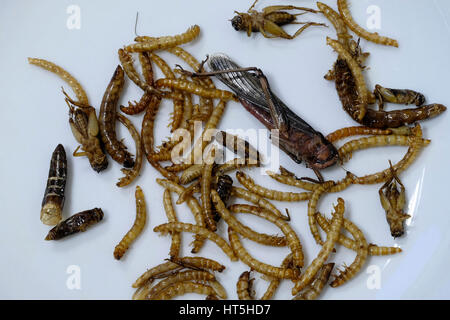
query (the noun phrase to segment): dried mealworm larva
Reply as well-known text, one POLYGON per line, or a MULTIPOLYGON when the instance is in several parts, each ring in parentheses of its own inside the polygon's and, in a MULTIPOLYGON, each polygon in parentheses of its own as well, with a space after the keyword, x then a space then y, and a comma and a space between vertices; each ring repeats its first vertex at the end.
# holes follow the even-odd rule
POLYGON ((197 24, 188 28, 186 32, 178 35, 172 36, 167 36, 155 38, 153 41, 140 42, 126 46, 125 49, 130 52, 140 52, 160 50, 171 48, 182 44, 190 42, 198 36, 200 32, 200 28, 197 24))
POLYGON ((242 188, 236 187, 232 187, 232 196, 236 196, 237 197, 248 201, 262 208, 264 208, 272 212, 277 216, 285 220, 289 220, 289 217, 285 217, 274 205, 267 200, 260 196, 254 193, 242 188))
POLYGON ((220 215, 223 220, 235 231, 247 238, 258 243, 271 246, 284 247, 287 243, 285 237, 273 236, 259 233, 254 231, 250 228, 242 224, 239 220, 235 218, 225 206, 219 196, 217 192, 213 190, 212 193, 213 201, 217 211, 220 215))
POLYGON ((313 191, 317 188, 317 184, 315 183, 307 182, 302 180, 298 178, 293 175, 279 174, 277 174, 271 171, 266 171, 266 172, 270 177, 279 182, 286 185, 292 186, 303 189, 307 191, 313 191))
POLYGON ((294 300, 315 300, 319 296, 328 280, 331 274, 331 272, 335 264, 334 263, 330 263, 324 265, 318 272, 316 279, 309 285, 299 294, 292 299, 294 300))
POLYGON ((126 114, 130 115, 134 115, 139 113, 145 110, 152 101, 154 96, 154 94, 147 91, 142 95, 142 96, 139 102, 134 101, 134 103, 130 102, 129 101, 128 107, 120 106, 120 110, 126 114))
POLYGON ((381 36, 377 33, 371 33, 367 31, 358 25, 354 20, 351 15, 348 5, 347 0, 338 0, 338 8, 341 15, 348 27, 359 36, 369 41, 379 44, 390 46, 398 47, 398 43, 397 40, 381 36))
POLYGON ((315 188, 316 189, 312 194, 311 198, 308 203, 308 221, 311 232, 317 244, 322 245, 324 244, 320 236, 320 234, 316 224, 315 215, 317 209, 317 205, 320 198, 334 183, 332 182, 327 182, 315 188))
POLYGON ((134 62, 132 56, 128 52, 123 49, 119 49, 118 52, 119 59, 121 63, 122 67, 129 79, 133 81, 138 87, 145 91, 147 86, 141 79, 133 64, 134 62))
POLYGON ((292 295, 296 295, 308 285, 312 282, 318 271, 324 264, 333 250, 336 242, 339 237, 341 227, 343 223, 343 217, 345 209, 344 201, 339 197, 337 207, 336 205, 335 210, 331 224, 330 231, 327 235, 327 239, 323 245, 321 250, 318 255, 307 268, 302 274, 299 280, 295 284, 294 288, 292 290, 292 295))
POLYGON ((139 59, 141 66, 144 79, 147 85, 152 86, 154 85, 154 75, 152 63, 148 53, 147 52, 143 52, 138 54, 139 59))
POLYGON ((164 235, 170 232, 188 232, 198 234, 203 237, 208 239, 216 243, 231 260, 232 261, 237 261, 237 258, 234 253, 233 250, 223 238, 216 234, 203 227, 200 227, 192 224, 186 223, 177 222, 175 223, 168 223, 160 225, 154 228, 154 232, 159 232, 164 235))
POLYGON ((132 227, 126 234, 115 248, 114 253, 114 258, 118 260, 123 256, 130 246, 141 233, 146 223, 147 216, 145 199, 142 190, 139 186, 136 186, 135 196, 136 200, 136 218, 134 223, 132 227))
POLYGON ((169 88, 177 90, 183 91, 197 95, 205 98, 212 99, 231 100, 238 101, 236 96, 232 92, 218 89, 211 89, 187 80, 177 79, 171 79, 167 78, 165 79, 158 79, 155 84, 156 88, 169 88))
POLYGON ((136 149, 135 163, 132 169, 122 168, 121 171, 126 175, 121 178, 117 184, 118 187, 123 187, 128 185, 136 179, 140 172, 142 165, 142 144, 140 136, 138 132, 134 126, 131 121, 121 114, 117 114, 119 120, 129 131, 135 143, 136 149))
MULTIPOLYGON (((261 299, 262 300, 270 300, 273 296, 278 288, 282 280, 278 278, 274 278, 270 280, 270 283, 261 299)), ((283 261, 281 265, 281 268, 288 268, 292 266, 292 253, 289 253, 283 261)))
MULTIPOLYGON (((191 196, 187 198, 187 204, 191 211, 197 224, 199 227, 203 227, 207 226, 202 213, 202 209, 197 199, 191 196)), ((180 196, 185 189, 180 185, 170 180, 156 179, 157 183, 169 190, 176 193, 180 196)), ((202 235, 196 234, 195 239, 193 243, 193 247, 192 252, 197 253, 203 245, 205 239, 202 235)))
POLYGON ((141 287, 150 280, 157 277, 162 274, 168 273, 180 268, 180 265, 177 264, 170 261, 163 263, 156 266, 148 270, 141 275, 132 285, 133 288, 137 288, 141 287))
POLYGON ((348 127, 337 130, 332 133, 328 134, 326 138, 327 140, 333 143, 337 141, 351 136, 362 135, 389 135, 393 133, 391 129, 386 129, 386 130, 374 128, 371 128, 363 126, 351 126, 353 127, 348 127))
POLYGON ((66 82, 67 82, 75 94, 77 98, 78 102, 84 105, 90 105, 85 91, 79 82, 69 73, 65 70, 59 66, 49 61, 43 59, 33 58, 28 58, 29 63, 40 67, 49 71, 57 75, 61 78, 66 82))
MULTIPOLYGON (((373 244, 369 244, 368 249, 368 254, 374 256, 390 255, 402 252, 402 249, 398 247, 381 247, 373 244)), ((351 250, 356 251, 358 250, 358 245, 356 241, 350 238, 349 238, 342 234, 340 234, 338 239, 338 243, 351 250)), ((330 225, 328 220, 320 213, 316 213, 316 220, 321 228, 327 233, 331 232, 330 231, 330 225)))
POLYGON ((341 43, 328 37, 327 38, 327 44, 331 46, 347 64, 354 78, 358 94, 359 104, 356 108, 355 114, 351 115, 354 119, 358 119, 360 122, 365 117, 367 110, 367 105, 369 101, 370 94, 367 87, 361 67, 358 62, 352 56, 341 44, 341 43))
POLYGON ((262 156, 259 151, 255 148, 247 141, 243 139, 236 135, 233 135, 224 131, 219 131, 216 136, 216 139, 225 147, 236 154, 246 159, 251 163, 253 162, 258 163, 263 162, 262 156))
MULTIPOLYGON (((174 210, 171 194, 169 189, 165 189, 163 196, 163 203, 167 218, 168 218, 168 222, 176 222, 178 221, 176 215, 175 208, 174 210)), ((169 253, 170 258, 178 257, 179 255, 181 244, 181 234, 179 233, 173 233, 171 234, 172 238, 172 241, 169 253)))
POLYGON ((216 292, 211 286, 199 283, 189 282, 180 282, 173 284, 166 288, 161 291, 153 300, 168 300, 173 298, 177 296, 183 295, 187 293, 194 293, 206 295, 208 296, 217 294, 216 292))
POLYGON ((210 164, 204 164, 203 167, 201 180, 201 200, 203 212, 205 219, 206 224, 208 229, 214 232, 217 230, 216 220, 214 219, 213 210, 211 199, 211 194, 212 170, 215 163, 210 164))
POLYGON ((258 185, 248 176, 244 173, 239 170, 236 174, 238 181, 250 191, 268 199, 273 200, 280 201, 297 202, 309 200, 312 194, 309 192, 298 193, 277 191, 278 190, 271 190, 264 187, 258 185))
POLYGON ((149 292, 146 297, 147 299, 152 300, 165 288, 175 283, 187 281, 199 281, 203 282, 215 280, 215 276, 209 272, 192 270, 187 271, 179 272, 167 277, 151 288, 149 292))
POLYGON ((201 164, 193 164, 188 168, 181 174, 180 181, 181 184, 187 184, 193 181, 199 177, 200 177, 202 173, 203 165, 201 164))
POLYGON ((93 209, 84 211, 76 214, 72 216, 67 219, 62 221, 50 230, 45 239, 46 240, 58 240, 62 238, 79 232, 83 232, 90 226, 97 223, 103 219, 103 211, 99 208, 95 208, 93 209))
POLYGON ((304 257, 301 243, 297 235, 290 225, 284 220, 274 214, 270 211, 262 208, 248 205, 236 204, 229 207, 229 211, 236 213, 247 213, 255 215, 264 219, 276 225, 282 232, 285 236, 287 245, 288 245, 292 252, 293 266, 299 268, 303 267, 304 261, 304 257))
POLYGON ((254 300, 255 293, 252 287, 252 284, 254 280, 250 278, 250 271, 244 271, 240 276, 236 284, 236 288, 239 301, 240 300, 254 300))
POLYGON ((298 271, 294 269, 288 268, 281 268, 266 264, 257 260, 251 256, 243 246, 241 242, 237 233, 230 228, 228 228, 228 233, 231 246, 236 254, 240 260, 246 264, 251 268, 256 271, 262 274, 266 275, 270 277, 284 279, 296 279, 298 276, 298 271))
POLYGON ((40 219, 44 224, 52 226, 58 224, 62 218, 62 212, 64 205, 65 195, 64 197, 67 174, 67 163, 65 149, 60 143, 55 149, 52 155, 48 177, 40 214, 40 219))
POLYGON ((340 271, 339 275, 336 275, 334 279, 330 285, 333 287, 337 287, 343 284, 352 278, 360 271, 366 260, 369 251, 367 242, 363 234, 360 229, 356 227, 353 223, 346 219, 344 219, 343 225, 346 230, 352 235, 354 239, 357 244, 357 248, 356 252, 357 254, 353 263, 342 271, 340 271))
POLYGON ((200 181, 201 180, 197 180, 188 187, 180 194, 176 204, 179 205, 183 203, 187 200, 187 198, 192 196, 193 194, 197 192, 201 192, 200 181))
POLYGON ((202 257, 191 257, 185 256, 187 257, 175 258, 171 258, 171 261, 183 267, 188 268, 202 270, 209 270, 221 272, 226 268, 225 266, 214 260, 202 257))
POLYGON ((105 92, 101 104, 99 117, 100 133, 106 150, 115 161, 124 165, 124 167, 129 168, 133 167, 134 163, 131 154, 127 151, 125 146, 121 141, 117 140, 116 131, 116 106, 124 84, 124 73, 121 67, 118 65, 105 92))
POLYGON ((321 2, 317 2, 317 6, 319 9, 325 16, 333 25, 336 30, 337 34, 338 40, 342 45, 345 49, 349 50, 349 46, 348 43, 351 36, 349 35, 347 27, 341 16, 337 12, 327 5, 321 2))

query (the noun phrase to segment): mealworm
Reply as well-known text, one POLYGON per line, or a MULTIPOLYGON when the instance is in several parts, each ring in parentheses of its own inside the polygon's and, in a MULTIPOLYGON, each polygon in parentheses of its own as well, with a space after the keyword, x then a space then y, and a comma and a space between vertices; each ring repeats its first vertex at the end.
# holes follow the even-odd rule
POLYGON ((345 283, 355 276, 361 269, 365 262, 367 258, 368 252, 368 245, 366 240, 363 234, 360 229, 356 227, 353 223, 346 219, 344 219, 343 225, 345 229, 349 231, 352 236, 357 244, 356 256, 354 262, 339 273, 330 284, 333 287, 337 287, 345 283))
MULTIPOLYGON (((280 284, 281 283, 281 279, 277 278, 273 278, 270 282, 269 286, 267 287, 266 291, 262 297, 261 296, 261 300, 269 300, 272 298, 280 284)), ((281 264, 281 268, 288 268, 291 266, 292 262, 292 253, 288 254, 281 264)))
POLYGON ((348 41, 351 37, 348 33, 347 27, 341 16, 337 12, 327 5, 321 2, 317 2, 317 6, 324 15, 333 25, 336 30, 337 34, 338 40, 345 49, 349 50, 348 41))
POLYGON ((176 204, 179 205, 185 202, 187 198, 192 196, 193 194, 197 192, 201 192, 200 181, 201 180, 197 180, 188 187, 180 194, 176 204))
POLYGON ((277 174, 271 171, 266 171, 266 172, 270 177, 279 182, 286 185, 292 186, 303 189, 307 191, 313 191, 317 188, 317 184, 309 182, 307 182, 297 178, 298 177, 282 174, 277 174))
POLYGON ((322 267, 318 272, 316 279, 309 285, 299 294, 291 300, 315 300, 319 296, 328 280, 331 274, 331 272, 335 264, 334 263, 330 263, 322 266, 322 267))
POLYGON ((276 215, 277 216, 285 220, 289 220, 289 218, 284 216, 274 205, 267 200, 260 196, 256 194, 245 189, 244 189, 237 187, 232 187, 232 195, 248 201, 258 206, 266 209, 270 211, 276 215))
POLYGON ((308 211, 307 209, 309 227, 312 234, 317 244, 322 245, 324 244, 320 236, 320 234, 316 224, 315 215, 317 209, 317 205, 320 198, 334 183, 330 181, 318 186, 313 193, 308 203, 308 211))
POLYGON ((372 42, 379 44, 390 46, 398 47, 398 41, 393 39, 382 36, 380 36, 377 32, 373 33, 368 32, 357 24, 352 17, 346 0, 338 0, 338 9, 343 19, 348 27, 360 37, 372 42))
POLYGON ((196 83, 187 80, 177 79, 162 78, 157 80, 155 84, 155 88, 168 88, 182 91, 197 95, 205 98, 212 99, 231 100, 238 101, 237 97, 232 93, 233 92, 217 89, 212 89, 208 88, 196 83))
POLYGON ((115 248, 114 253, 114 259, 120 260, 130 246, 136 239, 141 233, 146 223, 147 216, 145 199, 142 190, 139 186, 136 186, 135 196, 136 200, 136 218, 134 223, 132 227, 126 234, 115 248))
POLYGON ((79 103, 85 105, 89 105, 89 103, 86 92, 78 81, 69 73, 65 70, 59 66, 49 61, 43 59, 33 58, 28 58, 29 63, 40 67, 53 73, 57 75, 67 83, 71 88, 75 94, 79 103))
POLYGON ((266 264, 257 260, 251 256, 243 246, 236 232, 234 232, 229 226, 228 231, 229 239, 231 246, 239 259, 246 264, 251 268, 256 271, 260 273, 274 278, 287 279, 294 279, 298 277, 298 271, 293 269, 287 268, 281 268, 266 264))
POLYGON ((100 109, 99 118, 100 132, 102 140, 106 150, 115 161, 127 168, 133 167, 134 163, 131 154, 127 151, 125 146, 121 141, 117 140, 115 125, 116 125, 116 106, 124 84, 124 73, 121 67, 118 65, 105 92, 102 101, 100 109))
POLYGON ((120 109, 120 110, 126 114, 130 115, 134 115, 139 113, 145 110, 150 103, 152 102, 154 94, 146 91, 142 96, 139 102, 134 101, 134 103, 129 102, 128 107, 122 106, 121 104, 120 109))
POLYGON ((180 183, 183 184, 183 185, 191 182, 197 178, 200 177, 202 172, 203 166, 202 164, 193 164, 183 172, 180 177, 180 183))
POLYGON ((273 190, 257 185, 253 180, 253 179, 248 176, 244 173, 239 170, 236 174, 238 181, 246 188, 252 192, 256 194, 271 200, 281 201, 296 202, 304 201, 310 199, 312 193, 308 192, 299 193, 276 191, 278 190, 273 190))
POLYGON ((262 244, 272 246, 283 247, 287 245, 286 237, 272 236, 266 234, 262 234, 254 231, 248 227, 242 224, 239 220, 235 218, 225 206, 216 191, 212 190, 212 195, 213 201, 217 211, 220 215, 223 220, 235 231, 243 236, 256 242, 262 244))
POLYGON ((133 288, 137 288, 141 287, 150 280, 162 274, 173 271, 180 268, 181 267, 177 264, 170 261, 163 263, 156 266, 148 270, 141 275, 132 285, 133 288))
POLYGON ((258 167, 262 164, 259 162, 248 159, 242 158, 234 158, 217 167, 216 171, 215 173, 220 175, 228 172, 246 167, 258 167))
MULTIPOLYGON (((205 227, 206 225, 200 204, 198 203, 197 199, 191 196, 187 198, 187 204, 191 211, 193 215, 197 225, 200 227, 205 227)), ((180 185, 170 180, 156 179, 156 182, 165 188, 171 191, 176 193, 180 196, 185 189, 180 185)), ((201 235, 197 234, 193 243, 192 253, 197 253, 203 245, 205 238, 201 235)))
POLYGON ((355 114, 352 115, 352 117, 361 121, 365 117, 370 94, 369 94, 365 80, 363 75, 362 70, 359 64, 345 48, 337 41, 327 37, 327 44, 331 46, 347 64, 354 78, 358 95, 358 99, 359 104, 356 108, 355 114))
POLYGON ((250 272, 248 271, 244 271, 240 276, 236 284, 236 289, 239 301, 240 300, 254 300, 255 293, 252 287, 252 284, 254 280, 250 278, 250 272))
MULTIPOLYGON (((175 208, 174 210, 171 194, 169 189, 165 189, 163 196, 163 203, 166 215, 168 219, 168 222, 176 222, 178 221, 176 215, 175 208)), ((179 255, 181 244, 181 234, 179 233, 173 233, 171 234, 172 238, 172 241, 169 253, 170 258, 178 257, 179 255)))
POLYGON ((174 284, 173 284, 166 288, 161 291, 153 300, 168 300, 173 298, 177 296, 183 295, 187 293, 194 293, 206 295, 208 296, 217 294, 211 286, 199 283, 187 282, 179 282, 174 284))
POLYGON ((324 264, 333 250, 335 243, 339 236, 341 227, 343 223, 343 218, 345 207, 344 200, 338 197, 338 203, 333 214, 333 218, 331 224, 330 231, 327 235, 327 238, 321 249, 321 250, 317 256, 302 274, 292 290, 292 295, 296 295, 302 290, 309 284, 310 284, 318 271, 324 264))
POLYGON ((64 237, 80 232, 84 232, 90 226, 97 223, 103 219, 103 211, 99 208, 94 208, 94 209, 83 211, 72 216, 67 219, 60 222, 48 232, 45 240, 58 240, 64 237))
POLYGON ((146 91, 146 85, 141 79, 133 64, 134 62, 132 56, 127 52, 123 49, 119 49, 118 52, 119 59, 121 63, 123 69, 129 79, 131 80, 139 87, 143 90, 146 91))
POLYGON ((160 225, 154 228, 154 232, 159 232, 164 235, 170 232, 188 232, 197 234, 212 241, 216 243, 230 259, 232 261, 237 261, 237 258, 234 253, 233 250, 223 238, 216 234, 203 227, 187 223, 175 222, 177 223, 168 223, 160 225))
POLYGON ((202 176, 200 181, 201 189, 201 200, 203 212, 207 228, 213 232, 217 230, 216 222, 215 222, 213 214, 213 209, 211 201, 211 189, 212 171, 214 163, 208 164, 203 165, 202 176))
MULTIPOLYGON (((368 244, 368 254, 373 256, 390 255, 402 252, 401 248, 395 247, 382 247, 372 244, 368 244)), ((351 250, 356 251, 358 250, 358 245, 356 241, 350 238, 349 238, 342 234, 340 234, 338 239, 338 243, 351 250)), ((326 218, 321 214, 317 212, 315 216, 316 220, 319 225, 326 233, 330 233, 330 225, 326 218)))
POLYGON ((131 121, 121 114, 117 114, 117 115, 120 122, 129 130, 130 134, 135 142, 136 150, 135 162, 133 168, 131 169, 122 168, 121 170, 125 175, 124 177, 120 178, 118 183, 116 185, 119 187, 123 187, 128 185, 136 179, 140 172, 142 164, 142 145, 141 138, 138 132, 134 126, 131 121))
POLYGON ((51 159, 47 183, 42 202, 40 216, 40 220, 47 225, 53 226, 59 223, 62 219, 62 211, 64 206, 65 196, 65 188, 67 176, 67 161, 64 147, 60 144, 58 144, 53 153, 51 159))
POLYGON ((191 257, 185 256, 187 257, 175 258, 171 258, 170 262, 171 261, 183 267, 194 269, 205 270, 209 270, 221 272, 226 268, 225 266, 214 260, 202 257, 191 257))
POLYGON ((233 135, 224 131, 219 131, 216 135, 216 139, 225 147, 236 154, 246 159, 251 163, 254 162, 259 163, 263 161, 260 152, 255 148, 247 141, 243 139, 236 135, 233 135))
MULTIPOLYGON (((192 117, 192 120, 205 121, 207 121, 211 115, 212 111, 214 107, 212 99, 208 99, 202 96, 199 97, 199 102, 198 107, 195 111, 192 117)), ((194 83, 199 83, 197 84, 202 85, 202 83, 197 81, 198 80, 194 80, 194 83)))
MULTIPOLYGON (((249 213, 255 215, 268 221, 276 225, 281 231, 285 235, 285 239, 287 244, 292 252, 293 266, 297 268, 303 267, 304 261, 304 257, 301 243, 297 235, 290 225, 287 222, 273 214, 272 212, 262 208, 258 207, 240 204, 236 204, 229 207, 229 211, 236 213, 249 213)), ((234 231, 238 231, 237 230, 233 228, 234 231)))
POLYGON ((210 281, 215 280, 215 276, 209 272, 192 270, 187 271, 179 272, 168 277, 162 280, 151 289, 147 295, 146 299, 152 300, 165 288, 175 283, 187 281, 210 281))
POLYGON ((360 135, 388 135, 392 134, 392 130, 390 129, 383 130, 383 129, 364 127, 366 126, 351 126, 353 127, 348 127, 337 130, 332 133, 328 134, 326 138, 327 140, 333 143, 337 141, 351 136, 360 135))
POLYGON ((197 24, 189 28, 184 33, 173 36, 165 36, 156 38, 155 37, 153 41, 139 42, 126 46, 125 49, 130 52, 140 52, 160 50, 166 49, 190 42, 198 36, 200 32, 200 28, 197 24))

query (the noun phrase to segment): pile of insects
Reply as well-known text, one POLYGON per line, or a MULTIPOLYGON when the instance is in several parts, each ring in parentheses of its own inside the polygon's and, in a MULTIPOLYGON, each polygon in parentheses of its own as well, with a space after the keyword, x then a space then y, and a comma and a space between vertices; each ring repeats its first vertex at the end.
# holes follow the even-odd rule
MULTIPOLYGON (((168 299, 188 293, 203 294, 208 299, 227 299, 227 293, 215 276, 227 267, 211 258, 198 255, 207 240, 214 242, 232 261, 241 261, 250 268, 235 279, 238 299, 255 299, 252 274, 259 273, 269 282, 267 290, 259 299, 271 299, 282 281, 291 281, 293 300, 316 299, 328 283, 333 288, 344 285, 357 275, 370 256, 394 255, 403 251, 399 248, 368 243, 361 229, 346 217, 346 202, 338 196, 330 218, 318 211, 318 206, 323 195, 340 193, 353 185, 380 184, 379 195, 392 236, 399 237, 404 234, 404 223, 410 216, 404 212, 406 189, 399 177, 417 158, 420 153, 431 141, 424 138, 419 121, 438 115, 447 109, 441 104, 425 105, 424 95, 416 91, 391 89, 377 85, 373 92, 368 89, 364 79, 364 62, 369 54, 362 52, 359 41, 354 41, 348 29, 366 40, 385 45, 398 46, 397 41, 366 31, 353 21, 346 0, 338 0, 338 12, 318 1, 316 9, 288 6, 271 6, 258 13, 250 8, 248 14, 239 13, 232 23, 235 29, 261 32, 267 38, 269 34, 291 40, 309 26, 322 24, 308 22, 293 36, 286 35, 280 26, 295 21, 296 16, 281 10, 301 10, 324 15, 337 30, 337 41, 327 38, 327 42, 339 55, 333 68, 324 78, 335 81, 337 92, 344 109, 360 126, 343 128, 325 136, 314 129, 280 100, 272 91, 268 80, 260 69, 255 67, 241 68, 226 55, 217 53, 200 62, 181 46, 195 40, 201 31, 196 24, 180 35, 155 37, 137 36, 134 42, 118 50, 119 64, 115 70, 103 96, 98 117, 80 83, 64 69, 48 61, 30 58, 29 62, 57 74, 68 83, 77 98, 72 98, 63 90, 64 99, 69 108, 69 124, 75 139, 80 145, 72 155, 79 157, 86 156, 93 170, 99 173, 108 166, 108 156, 121 165, 124 175, 116 185, 122 188, 137 180, 145 158, 161 175, 156 181, 164 190, 162 202, 168 222, 153 228, 154 232, 172 237, 167 260, 155 263, 131 285, 136 289, 132 299, 168 299), (281 166, 279 173, 268 171, 269 177, 281 184, 298 188, 299 193, 269 189, 257 184, 245 170, 263 165, 263 155, 245 139, 217 129, 229 100, 237 101, 270 130, 278 129, 279 135, 273 141, 297 163, 302 162, 316 174, 317 178, 299 178, 281 166), (382 171, 361 176, 348 172, 339 181, 325 180, 320 170, 348 162, 356 151, 383 146, 404 146, 409 149, 401 160, 382 171), (300 238, 290 224, 290 215, 279 210, 271 201, 292 202, 307 202, 307 219, 311 233, 320 249, 318 255, 307 264, 300 238), (255 258, 243 245, 242 237, 266 246, 288 247, 290 252, 278 266, 270 265, 255 258), (173 111, 170 125, 172 136, 157 147, 154 138, 155 119, 163 99, 173 101, 173 111), (274 235, 257 232, 239 220, 239 214, 254 215, 276 226, 282 234, 274 235), (117 106, 125 80, 129 79, 142 89, 142 98, 125 106, 117 106), (357 253, 354 261, 335 272, 335 263, 328 261, 341 245, 357 253), (116 119, 128 129, 135 143, 136 155, 132 155, 116 133, 116 119), (181 222, 177 216, 175 205, 187 204, 196 224, 181 222), (177 66, 171 68, 158 53, 164 51, 172 54, 189 66, 190 70, 177 66), (191 253, 197 256, 183 256, 181 250, 182 237, 187 233, 193 233, 191 253), (415 104, 416 108, 384 111, 384 103, 415 104), (140 133, 127 117, 144 113, 140 133), (215 76, 232 90, 218 90, 213 81, 215 76), (195 124, 199 122, 204 126, 200 137, 194 139, 195 124), (235 155, 231 160, 222 161, 225 147, 235 155), (337 148, 337 141, 354 136, 366 136, 349 141, 337 148), (160 69, 165 78, 155 79, 154 66, 160 69), (225 224, 226 238, 218 230, 218 224, 225 224), (137 57, 141 72, 134 66, 137 57), (378 110, 369 107, 378 102, 378 110), (241 187, 234 185, 233 175, 241 187), (211 71, 204 69, 206 63, 211 71)), ((40 219, 46 224, 56 225, 46 238, 55 240, 79 231, 103 218, 101 209, 88 210, 61 222, 66 174, 66 155, 62 146, 58 146, 53 156, 40 219)), ((147 213, 143 190, 136 186, 136 217, 133 225, 113 251, 114 258, 120 260, 146 225, 147 213)))

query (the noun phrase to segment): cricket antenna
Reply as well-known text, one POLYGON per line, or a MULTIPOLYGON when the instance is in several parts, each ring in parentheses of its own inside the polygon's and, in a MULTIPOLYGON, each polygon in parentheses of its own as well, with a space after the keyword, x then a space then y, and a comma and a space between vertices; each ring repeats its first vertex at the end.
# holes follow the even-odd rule
POLYGON ((137 30, 137 26, 139 14, 139 12, 136 12, 135 24, 134 31, 135 34, 137 38, 138 37, 137 30))

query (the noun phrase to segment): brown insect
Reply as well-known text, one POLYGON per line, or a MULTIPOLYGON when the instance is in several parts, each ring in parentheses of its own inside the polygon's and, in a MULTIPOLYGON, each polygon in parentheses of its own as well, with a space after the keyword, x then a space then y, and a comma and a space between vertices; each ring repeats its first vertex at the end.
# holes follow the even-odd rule
POLYGON ((83 232, 90 226, 97 223, 102 220, 104 215, 102 210, 99 208, 95 208, 93 209, 84 211, 76 214, 61 222, 49 231, 45 239, 46 240, 58 240, 62 238, 79 232, 83 232))
POLYGON ((403 210, 406 201, 405 198, 405 188, 396 173, 392 166, 392 164, 390 161, 391 178, 379 189, 380 200, 383 207, 386 212, 386 216, 388 223, 390 227, 391 235, 395 238, 402 236, 404 233, 404 221, 411 217, 409 215, 404 213, 403 210))
POLYGON ((116 132, 116 119, 117 115, 116 110, 118 100, 124 84, 124 70, 118 65, 105 92, 101 104, 99 117, 100 131, 103 142, 106 150, 115 161, 123 165, 127 168, 130 168, 134 166, 134 161, 130 153, 126 149, 125 145, 117 139, 116 132))
POLYGON ((42 222, 47 225, 55 225, 61 221, 62 217, 62 211, 64 204, 65 196, 64 196, 67 173, 67 165, 66 154, 63 146, 59 144, 54 151, 52 155, 48 177, 47 184, 44 195, 40 217, 42 222))
POLYGON ((252 32, 259 32, 266 38, 276 38, 293 39, 298 36, 307 28, 311 26, 325 26, 324 24, 312 22, 297 22, 296 17, 307 12, 317 13, 317 11, 309 8, 293 6, 291 5, 282 5, 268 6, 262 9, 262 13, 252 9, 259 0, 255 0, 246 13, 242 13, 235 11, 236 15, 231 21, 233 28, 237 31, 246 31, 248 36, 250 37, 252 32), (297 30, 294 35, 290 35, 280 27, 287 24, 304 24, 301 28, 297 30), (282 10, 300 10, 305 12, 296 14, 292 14, 282 10))

